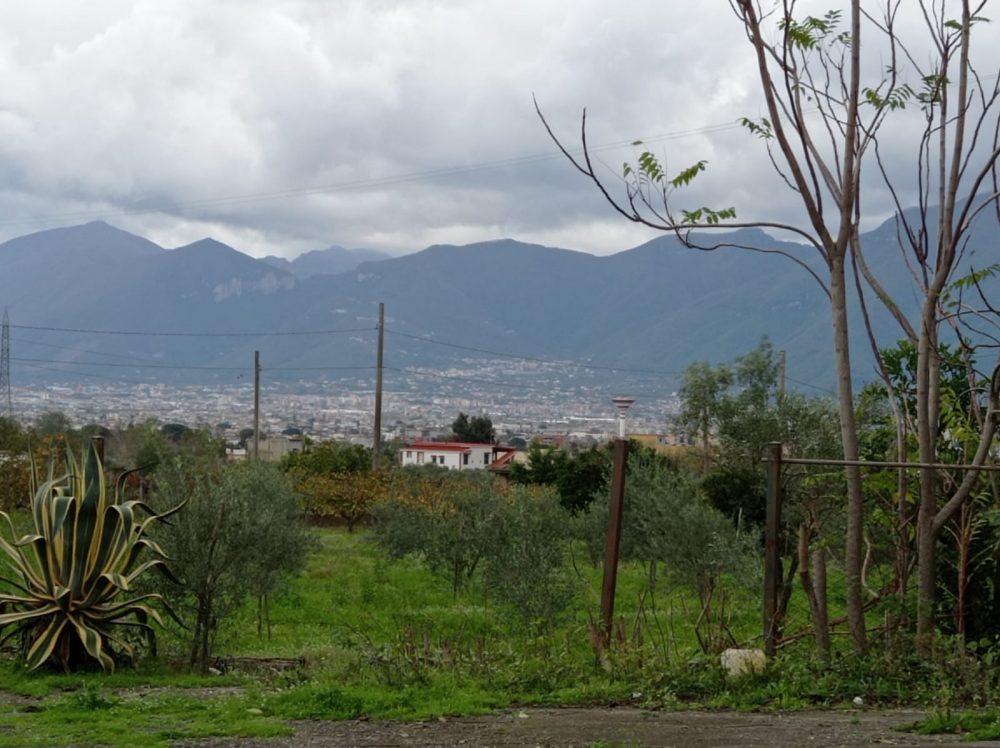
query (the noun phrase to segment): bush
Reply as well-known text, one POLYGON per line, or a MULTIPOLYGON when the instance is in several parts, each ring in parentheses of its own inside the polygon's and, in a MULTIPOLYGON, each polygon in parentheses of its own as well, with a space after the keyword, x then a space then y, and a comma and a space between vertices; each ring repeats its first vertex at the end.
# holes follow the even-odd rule
POLYGON ((372 508, 386 497, 389 483, 388 474, 381 472, 348 472, 329 474, 307 474, 296 470, 292 473, 296 489, 308 514, 313 517, 343 521, 351 533, 357 524, 367 519, 372 508))
POLYGON ((567 528, 568 515, 555 491, 534 489, 519 486, 508 492, 485 546, 484 583, 489 594, 516 613, 523 622, 530 625, 550 625, 565 611, 576 592, 573 578, 566 562, 568 537, 567 528))
POLYGON ((478 568, 485 547, 496 527, 496 516, 502 509, 494 476, 436 471, 432 473, 403 473, 393 486, 393 497, 373 509, 373 535, 376 542, 393 558, 399 559, 410 555, 419 557, 432 572, 450 580, 455 594, 466 585, 478 568))
POLYGON ((392 557, 418 556, 431 571, 450 580, 454 594, 475 580, 481 581, 485 594, 513 611, 525 624, 551 623, 567 606, 575 593, 567 566, 568 514, 559 504, 558 494, 553 490, 506 484, 490 475, 408 473, 399 476, 394 496, 373 509, 373 539, 392 557))

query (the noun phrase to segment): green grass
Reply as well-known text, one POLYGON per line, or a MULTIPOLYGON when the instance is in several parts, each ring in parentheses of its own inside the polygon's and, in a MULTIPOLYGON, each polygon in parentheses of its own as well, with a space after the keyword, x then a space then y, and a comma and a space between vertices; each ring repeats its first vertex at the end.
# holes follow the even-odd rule
MULTIPOLYGON (((786 652, 762 675, 727 682, 715 657, 699 655, 691 623, 697 604, 690 593, 670 588, 661 578, 655 600, 646 595, 643 615, 637 615, 647 584, 646 571, 637 565, 623 564, 618 583, 617 612, 624 620, 628 640, 600 663, 592 652, 587 625, 598 609, 601 570, 577 559, 580 595, 563 621, 545 630, 529 629, 473 589, 454 596, 450 584, 412 561, 388 562, 363 534, 324 528, 306 571, 271 605, 272 637, 257 635, 256 609, 249 605, 220 631, 217 654, 304 658, 305 667, 276 675, 197 676, 164 665, 183 661, 187 645, 179 628, 165 630, 160 643, 162 659, 111 675, 26 673, 14 662, 0 664, 0 693, 17 695, 0 704, 0 745, 129 745, 141 734, 144 745, 166 745, 173 739, 218 736, 266 737, 288 734, 287 719, 420 718, 484 713, 513 704, 630 704, 655 708, 677 708, 689 705, 743 709, 774 709, 847 703, 860 694, 868 704, 921 703, 961 702, 983 682, 977 672, 946 671, 957 666, 946 656, 937 670, 890 653, 860 659, 840 652, 831 668, 821 671, 811 661, 809 640, 786 652), (228 686, 227 694, 207 691, 228 686)), ((730 590, 731 628, 738 640, 753 644, 760 627, 760 597, 757 589, 730 590)), ((794 607, 791 619, 803 620, 805 613, 794 607)))
POLYGON ((970 741, 987 741, 1000 739, 1000 710, 953 714, 949 711, 934 713, 926 719, 916 723, 908 728, 914 732, 924 735, 941 734, 960 734, 970 741))
POLYGON ((143 746, 167 746, 174 739, 222 736, 273 737, 291 734, 291 729, 279 719, 264 714, 262 709, 254 705, 261 700, 243 696, 220 699, 206 699, 174 692, 117 696, 103 689, 89 687, 46 700, 32 711, 17 710, 0 713, 0 746, 135 745, 140 738, 143 746))

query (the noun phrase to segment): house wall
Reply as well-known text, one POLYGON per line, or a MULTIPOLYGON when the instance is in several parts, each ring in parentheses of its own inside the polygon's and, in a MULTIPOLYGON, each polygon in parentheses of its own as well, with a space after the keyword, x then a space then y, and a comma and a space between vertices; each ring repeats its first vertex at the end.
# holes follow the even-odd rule
POLYGON ((417 466, 434 464, 454 470, 485 469, 494 461, 493 445, 469 445, 468 450, 462 451, 453 449, 445 450, 436 450, 426 447, 418 449, 412 446, 401 449, 400 454, 400 464, 404 466, 413 465, 417 466))

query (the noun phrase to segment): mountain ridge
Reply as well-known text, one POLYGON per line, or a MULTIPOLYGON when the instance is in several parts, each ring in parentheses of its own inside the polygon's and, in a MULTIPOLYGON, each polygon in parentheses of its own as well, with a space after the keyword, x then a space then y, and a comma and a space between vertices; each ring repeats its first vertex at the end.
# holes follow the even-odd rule
MULTIPOLYGON (((15 238, 1 245, 0 306, 8 306, 12 326, 188 333, 184 335, 116 336, 53 331, 34 331, 29 341, 18 334, 14 364, 36 346, 53 368, 73 369, 58 362, 81 359, 83 349, 94 367, 75 371, 144 380, 199 381, 245 366, 258 349, 282 376, 336 376, 374 363, 374 329, 379 301, 387 304, 387 365, 398 368, 474 366, 489 359, 468 349, 496 351, 510 358, 573 360, 602 367, 664 371, 666 382, 694 360, 728 361, 756 346, 764 336, 788 354, 790 376, 821 388, 832 389, 832 351, 828 301, 820 285, 803 268, 777 255, 725 249, 702 253, 683 247, 673 235, 662 235, 638 246, 605 256, 505 239, 463 245, 436 245, 403 257, 362 261, 343 273, 300 275, 209 238, 170 250, 106 224, 92 223, 15 238), (115 371, 97 365, 123 355, 136 362, 135 370, 115 371), (143 370, 143 362, 179 367, 143 370)), ((893 271, 885 225, 863 238, 873 247, 873 269, 886 275, 887 286, 906 303, 907 276, 893 271)), ((777 240, 758 230, 742 230, 722 239, 798 255, 814 269, 819 257, 806 246, 777 240)), ((862 325, 853 325, 854 372, 863 380, 875 377, 862 325)), ((884 346, 899 337, 888 314, 875 309, 873 323, 884 346)), ((987 251, 996 246, 1000 233, 992 226, 973 243, 987 251)), ((55 373, 39 370, 31 376, 53 379, 55 373)), ((856 299, 850 310, 857 321, 856 299)))

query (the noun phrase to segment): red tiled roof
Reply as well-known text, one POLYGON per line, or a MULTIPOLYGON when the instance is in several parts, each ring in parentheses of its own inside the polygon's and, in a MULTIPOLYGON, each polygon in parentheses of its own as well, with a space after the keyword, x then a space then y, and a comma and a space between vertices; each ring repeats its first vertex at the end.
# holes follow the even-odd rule
POLYGON ((494 445, 486 444, 465 443, 457 442, 414 442, 405 448, 412 450, 437 451, 469 451, 473 448, 484 448, 492 450, 494 445))

